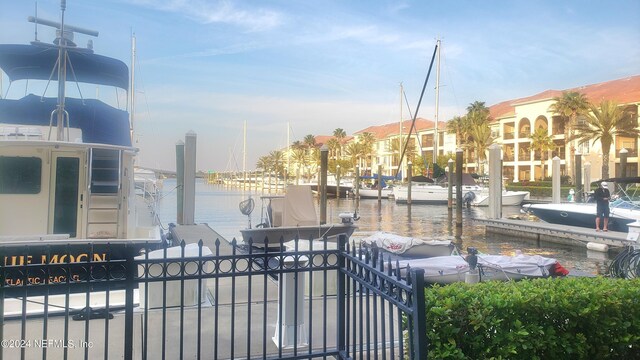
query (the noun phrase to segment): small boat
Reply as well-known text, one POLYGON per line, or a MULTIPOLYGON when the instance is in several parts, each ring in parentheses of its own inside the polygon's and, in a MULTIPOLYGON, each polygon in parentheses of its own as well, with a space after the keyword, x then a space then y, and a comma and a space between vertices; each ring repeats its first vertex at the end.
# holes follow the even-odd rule
MULTIPOLYGON (((531 192, 525 191, 514 191, 502 190, 502 206, 517 206, 521 205, 524 200, 529 198, 531 192)), ((463 199, 471 197, 470 205, 477 206, 489 206, 489 192, 487 188, 482 188, 478 193, 470 191, 463 195, 463 199)))
MULTIPOLYGON (((527 255, 519 254, 515 256, 477 254, 477 263, 481 281, 487 281, 491 280, 504 281, 538 278, 543 278, 551 276, 563 276, 569 273, 554 259, 543 257, 539 255, 527 255)), ((463 256, 441 256, 429 258, 398 261, 398 265, 402 275, 406 276, 406 268, 423 269, 425 282, 432 284, 448 284, 465 281, 465 275, 471 271, 471 266, 463 256)))
MULTIPOLYGON (((377 199, 378 197, 378 189, 376 188, 359 188, 358 192, 360 199, 377 199)), ((390 197, 388 196, 393 196, 393 188, 391 187, 386 187, 381 189, 381 198, 387 199, 390 197)))
MULTIPOLYGON (((249 223, 249 228, 241 230, 244 242, 258 248, 273 249, 281 250, 283 243, 296 239, 314 240, 326 238, 334 239, 341 234, 351 235, 355 230, 354 220, 358 219, 355 214, 340 214, 341 223, 320 224, 316 211, 310 187, 303 185, 289 185, 286 189, 286 195, 268 196, 262 196, 261 222, 253 228, 249 223)), ((241 212, 249 217, 252 210, 251 199, 241 202, 241 212)))
POLYGON ((391 233, 378 231, 379 232, 354 234, 351 239, 356 239, 361 236, 360 242, 363 246, 376 249, 383 252, 407 258, 422 258, 442 256, 450 256, 455 250, 455 246, 450 240, 426 240, 418 238, 407 237, 391 233))

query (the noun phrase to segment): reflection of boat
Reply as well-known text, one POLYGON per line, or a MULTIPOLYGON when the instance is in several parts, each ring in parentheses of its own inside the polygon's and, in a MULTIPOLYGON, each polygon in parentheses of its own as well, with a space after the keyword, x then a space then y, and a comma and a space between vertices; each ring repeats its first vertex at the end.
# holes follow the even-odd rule
POLYGON ((451 255, 455 251, 455 247, 450 240, 427 240, 416 238, 401 236, 396 234, 384 232, 374 232, 372 233, 362 233, 357 236, 354 234, 351 239, 357 239, 357 237, 364 236, 360 239, 360 243, 367 247, 374 248, 392 254, 401 256, 404 258, 422 258, 451 255))
MULTIPOLYGON (((37 251, 51 244, 67 242, 97 244, 143 241, 160 242, 161 236, 154 209, 140 197, 135 196, 134 171, 133 161, 137 151, 132 145, 129 114, 96 99, 72 98, 65 93, 65 81, 70 80, 84 84, 113 86, 127 91, 129 87, 128 67, 121 61, 94 54, 93 50, 76 47, 72 40, 76 32, 97 36, 92 31, 70 26, 59 32, 53 45, 35 41, 30 45, 0 44, 0 67, 11 81, 25 80, 29 86, 42 81, 59 81, 57 97, 30 94, 18 99, 0 99, 0 204, 19 204, 19 206, 0 206, 0 241, 2 245, 29 244, 29 255, 34 259, 39 259, 37 251)), ((60 24, 37 18, 38 23, 59 28, 60 24)))
MULTIPOLYGON (((261 214, 261 223, 252 228, 241 230, 244 242, 248 244, 251 240, 253 246, 264 248, 280 248, 283 243, 297 238, 308 240, 320 239, 325 237, 334 237, 340 234, 351 235, 356 228, 353 222, 354 214, 341 214, 342 222, 331 224, 320 224, 317 217, 311 189, 304 185, 288 185, 285 196, 262 196, 263 203, 261 214)), ((249 216, 252 211, 243 209, 244 214, 249 216)))
MULTIPOLYGON (((529 256, 520 254, 515 256, 477 254, 477 262, 481 281, 495 280, 499 281, 518 280, 528 278, 540 278, 566 274, 555 259, 543 257, 538 255, 529 256)), ((470 265, 462 256, 440 256, 429 258, 398 261, 401 273, 405 274, 408 266, 414 269, 423 269, 425 273, 424 278, 426 282, 431 283, 446 284, 465 281, 465 275, 470 272, 470 265)))

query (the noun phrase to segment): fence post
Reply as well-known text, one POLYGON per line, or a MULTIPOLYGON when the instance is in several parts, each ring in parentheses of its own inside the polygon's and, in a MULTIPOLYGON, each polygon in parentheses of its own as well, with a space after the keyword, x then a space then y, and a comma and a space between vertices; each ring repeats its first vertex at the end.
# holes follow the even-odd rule
POLYGON ((344 272, 345 270, 345 258, 344 254, 347 249, 347 237, 344 233, 338 236, 338 266, 339 270, 335 272, 338 277, 337 282, 337 339, 336 343, 338 352, 341 353, 346 351, 346 338, 345 340, 346 322, 345 306, 346 298, 346 276, 344 272))
POLYGON ((133 359, 133 338, 134 316, 133 312, 134 304, 134 290, 136 286, 137 268, 135 263, 133 251, 131 249, 127 249, 126 266, 125 274, 126 278, 125 301, 125 313, 124 346, 124 359, 133 359))
POLYGON ((428 346, 426 316, 426 310, 424 288, 424 269, 412 269, 410 273, 412 285, 412 295, 413 335, 413 341, 414 347, 413 351, 414 359, 427 359, 428 346))

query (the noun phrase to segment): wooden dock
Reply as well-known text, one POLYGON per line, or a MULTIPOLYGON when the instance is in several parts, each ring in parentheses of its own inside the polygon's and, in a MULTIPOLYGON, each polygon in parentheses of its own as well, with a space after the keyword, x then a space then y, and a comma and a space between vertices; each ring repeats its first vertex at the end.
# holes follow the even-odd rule
POLYGON ((489 232, 549 242, 587 247, 587 243, 592 243, 606 245, 612 248, 622 248, 628 245, 636 245, 636 242, 627 240, 627 233, 610 231, 606 232, 600 231, 596 232, 594 228, 587 228, 540 222, 523 220, 505 219, 474 219, 474 222, 481 224, 486 225, 486 231, 489 232))

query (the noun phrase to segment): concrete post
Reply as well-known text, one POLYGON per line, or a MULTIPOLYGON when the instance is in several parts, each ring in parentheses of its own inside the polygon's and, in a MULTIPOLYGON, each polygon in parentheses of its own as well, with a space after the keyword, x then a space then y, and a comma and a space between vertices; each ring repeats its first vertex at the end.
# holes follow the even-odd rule
POLYGON ((182 225, 184 224, 183 218, 184 208, 184 155, 184 142, 180 139, 176 144, 176 177, 177 211, 177 224, 182 225))
POLYGON ((454 160, 450 158, 448 161, 447 171, 448 179, 448 209, 450 213, 452 211, 453 203, 453 178, 454 160))
POLYGON ((575 167, 575 202, 582 202, 582 195, 583 191, 582 184, 582 155, 580 151, 576 151, 575 154, 575 163, 574 161, 575 167))
POLYGON ((336 199, 339 199, 340 197, 340 165, 336 165, 336 199))
MULTIPOLYGON (((279 295, 282 294, 282 298, 278 298, 278 304, 280 311, 278 311, 278 320, 275 329, 275 333, 272 339, 277 348, 292 349, 296 347, 303 347, 308 345, 308 336, 304 322, 305 318, 304 303, 305 276, 292 272, 279 274, 279 280, 278 285, 282 290, 277 291, 279 295), (283 338, 279 338, 281 332, 283 338)), ((300 257, 296 265, 296 259, 292 256, 285 256, 282 260, 284 268, 306 267, 308 260, 305 256, 300 257)))
MULTIPOLYGON (((620 159, 620 177, 623 178, 627 176, 627 165, 628 151, 624 148, 622 148, 619 153, 620 159)), ((626 192, 626 184, 620 184, 620 185, 626 192)), ((612 191, 615 190, 615 186, 612 190, 612 191)))
MULTIPOLYGON (((585 196, 591 191, 591 163, 587 161, 587 162, 584 163, 584 184, 583 188, 585 196)), ((586 200, 586 197, 582 198, 586 200)))
POLYGON ((320 216, 320 224, 326 224, 327 206, 327 180, 328 158, 328 154, 329 148, 325 143, 320 149, 321 155, 320 178, 320 216))
POLYGON ((489 148, 489 197, 488 201, 489 211, 488 217, 491 219, 500 219, 502 216, 502 171, 501 148, 499 144, 492 144, 489 148))
POLYGON ((360 179, 360 170, 359 165, 356 165, 355 170, 355 196, 357 202, 359 198, 360 179))
POLYGON ((409 204, 409 206, 412 202, 411 194, 412 180, 412 162, 409 161, 407 164, 407 177, 408 181, 407 198, 407 204, 409 204))
POLYGON ((557 156, 552 159, 552 203, 561 203, 561 188, 560 175, 561 177, 560 170, 560 158, 557 156))
POLYGON ((378 184, 377 186, 378 190, 378 195, 377 200, 378 198, 378 203, 381 203, 381 191, 382 185, 381 187, 382 181, 382 164, 378 164, 378 178, 377 176, 378 184))
POLYGON ((462 179, 463 157, 463 150, 459 148, 456 151, 456 227, 462 227, 462 179))
POLYGON ((185 147, 184 154, 185 152, 184 173, 184 211, 183 220, 185 225, 191 225, 195 224, 195 188, 196 166, 196 144, 197 136, 195 132, 189 131, 185 136, 185 147))

